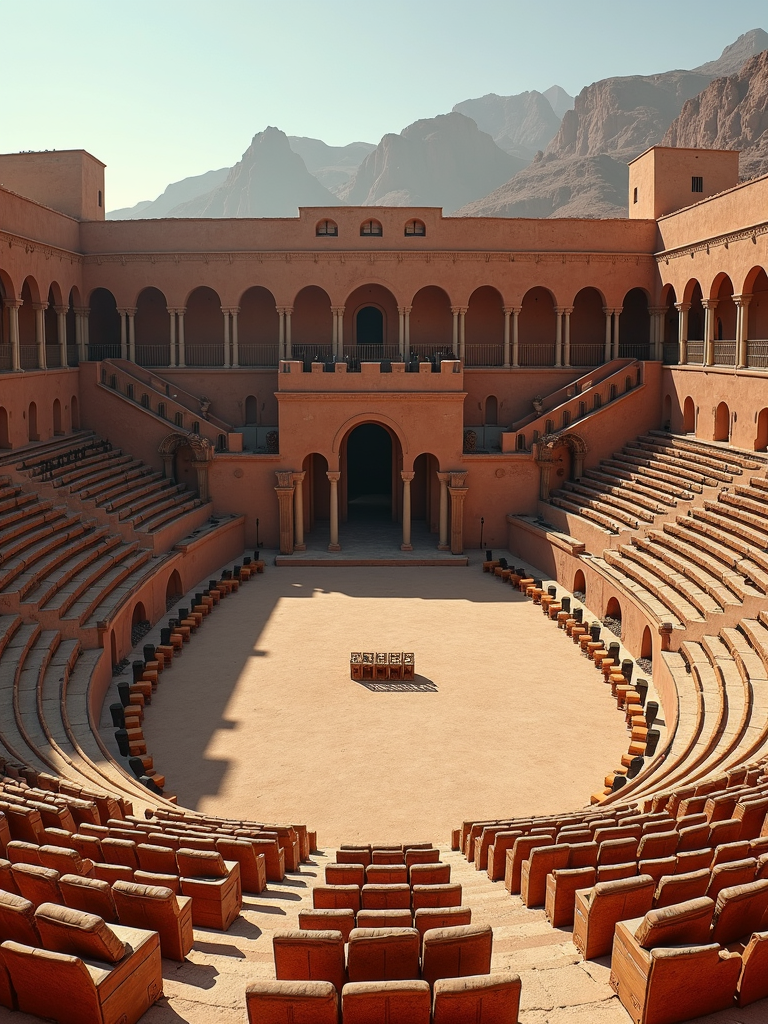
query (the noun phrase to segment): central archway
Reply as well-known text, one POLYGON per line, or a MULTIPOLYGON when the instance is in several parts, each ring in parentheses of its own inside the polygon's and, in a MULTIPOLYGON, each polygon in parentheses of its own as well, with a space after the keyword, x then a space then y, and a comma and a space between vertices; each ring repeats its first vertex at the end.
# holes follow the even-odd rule
POLYGON ((392 521, 393 514, 393 440, 389 431, 378 423, 364 423, 353 429, 346 440, 346 475, 347 517, 349 521, 392 521))
POLYGON ((358 312, 356 318, 356 345, 361 346, 382 346, 384 342, 384 320, 382 310, 375 306, 368 305, 361 308, 358 312))

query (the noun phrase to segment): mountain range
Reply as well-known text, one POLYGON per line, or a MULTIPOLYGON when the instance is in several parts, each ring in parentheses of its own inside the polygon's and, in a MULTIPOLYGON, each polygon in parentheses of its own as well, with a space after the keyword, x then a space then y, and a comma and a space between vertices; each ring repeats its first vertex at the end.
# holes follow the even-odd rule
POLYGON ((442 206, 445 215, 524 217, 626 217, 627 162, 655 144, 741 149, 741 177, 748 178, 768 171, 768 32, 754 28, 726 47, 719 58, 691 70, 673 70, 654 75, 607 78, 587 86, 574 99, 558 86, 509 96, 488 95, 458 102, 450 113, 414 122, 398 134, 386 134, 377 145, 362 141, 335 148, 318 139, 290 136, 271 126, 256 135, 235 167, 214 170, 170 184, 157 199, 107 213, 108 219, 175 217, 295 217, 300 206, 374 205, 395 206, 418 205, 442 206))

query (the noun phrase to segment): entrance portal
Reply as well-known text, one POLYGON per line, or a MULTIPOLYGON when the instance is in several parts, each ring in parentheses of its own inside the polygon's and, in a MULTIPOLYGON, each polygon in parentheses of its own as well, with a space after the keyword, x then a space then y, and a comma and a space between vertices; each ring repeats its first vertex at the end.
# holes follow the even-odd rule
POLYGON ((392 440, 388 431, 379 425, 368 422, 355 428, 349 436, 347 443, 347 493, 348 517, 349 521, 372 520, 390 521, 392 517, 392 440))

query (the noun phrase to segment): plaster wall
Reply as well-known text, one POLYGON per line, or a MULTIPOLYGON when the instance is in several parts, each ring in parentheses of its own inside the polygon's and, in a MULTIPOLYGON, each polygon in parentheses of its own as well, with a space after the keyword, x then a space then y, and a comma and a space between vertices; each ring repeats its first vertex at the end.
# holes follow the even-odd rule
POLYGON ((54 401, 59 400, 61 412, 61 429, 64 434, 72 431, 73 398, 75 402, 75 419, 83 407, 80 399, 79 372, 76 368, 41 372, 34 371, 14 374, 0 374, 0 408, 6 411, 8 419, 8 447, 14 448, 29 444, 29 405, 34 402, 36 407, 38 439, 42 441, 50 440, 54 435, 54 401))
POLYGON ((43 152, 0 154, 0 185, 78 220, 104 221, 105 215, 104 184, 104 164, 83 150, 44 151, 43 152))
POLYGON ((675 432, 685 433, 684 410, 687 397, 693 401, 696 413, 695 436, 702 440, 713 441, 715 434, 715 416, 717 407, 722 401, 728 405, 731 421, 731 444, 755 451, 758 437, 758 421, 761 411, 768 409, 768 391, 764 375, 758 372, 740 371, 719 367, 681 366, 664 368, 660 387, 662 404, 669 398, 671 429, 675 432))
POLYGON ((629 218, 654 219, 691 205, 704 197, 714 195, 732 187, 738 183, 739 151, 709 150, 655 146, 642 154, 629 164, 629 218), (692 192, 692 180, 694 176, 702 178, 703 192, 692 192))

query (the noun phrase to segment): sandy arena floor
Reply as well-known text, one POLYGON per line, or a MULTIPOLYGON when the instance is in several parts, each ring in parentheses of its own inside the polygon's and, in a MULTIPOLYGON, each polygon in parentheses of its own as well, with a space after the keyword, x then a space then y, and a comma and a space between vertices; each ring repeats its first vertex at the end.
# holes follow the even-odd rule
POLYGON ((321 842, 400 840, 424 836, 445 842, 462 819, 551 812, 583 805, 627 747, 627 733, 599 675, 535 605, 474 567, 462 568, 271 568, 224 602, 163 681, 144 720, 148 748, 182 805, 205 811, 266 821, 302 821, 317 829, 321 842), (349 678, 349 655, 352 650, 415 651, 418 691, 377 693, 349 678))

